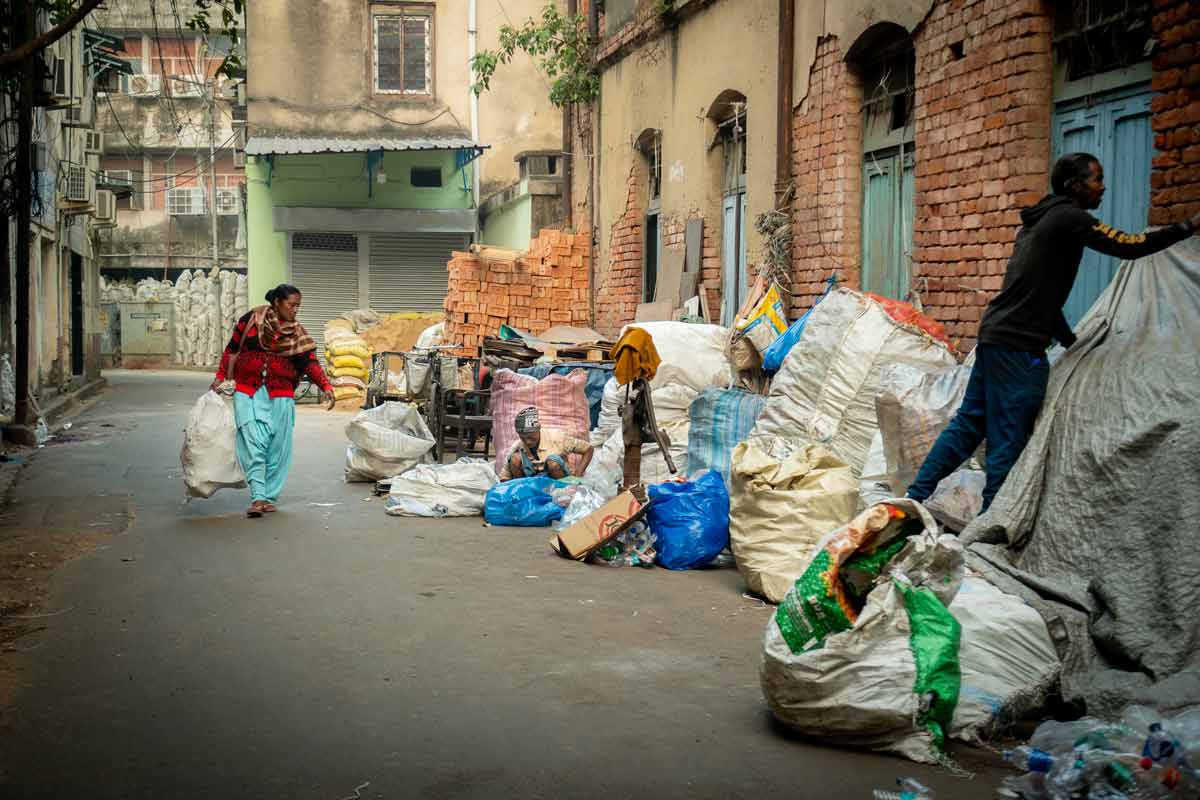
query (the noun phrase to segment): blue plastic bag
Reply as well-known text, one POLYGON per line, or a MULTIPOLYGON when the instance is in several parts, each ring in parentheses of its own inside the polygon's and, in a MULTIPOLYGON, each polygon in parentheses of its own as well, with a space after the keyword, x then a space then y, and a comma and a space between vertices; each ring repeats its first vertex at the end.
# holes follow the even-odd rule
POLYGON ((547 526, 563 516, 565 509, 557 504, 551 494, 554 490, 566 487, 567 483, 542 476, 529 478, 522 478, 496 484, 485 495, 484 518, 489 524, 501 526, 521 526, 532 527, 547 526))
POLYGON ((690 482, 671 482, 649 486, 648 493, 651 501, 647 515, 648 524, 656 537, 657 563, 673 571, 706 566, 729 544, 729 497, 723 477, 715 471, 707 471, 690 482))
POLYGON ((812 309, 810 309, 786 329, 762 354, 762 370, 768 374, 774 374, 780 369, 787 355, 800 338, 812 309))
POLYGON ((816 306, 837 284, 836 276, 831 276, 826 282, 826 287, 824 292, 814 305, 798 319, 789 326, 762 354, 762 370, 769 375, 774 375, 781 367, 788 354, 801 337, 809 317, 816 306))

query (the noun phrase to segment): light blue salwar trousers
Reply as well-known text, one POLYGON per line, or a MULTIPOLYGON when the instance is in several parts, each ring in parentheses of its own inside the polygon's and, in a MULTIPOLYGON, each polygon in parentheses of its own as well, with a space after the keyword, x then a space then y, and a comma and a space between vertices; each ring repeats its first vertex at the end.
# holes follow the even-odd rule
POLYGON ((238 460, 245 474, 252 501, 276 502, 286 481, 292 458, 292 442, 295 419, 295 403, 292 397, 270 398, 266 386, 261 386, 252 398, 240 392, 234 394, 234 407, 237 430, 236 448, 238 460))

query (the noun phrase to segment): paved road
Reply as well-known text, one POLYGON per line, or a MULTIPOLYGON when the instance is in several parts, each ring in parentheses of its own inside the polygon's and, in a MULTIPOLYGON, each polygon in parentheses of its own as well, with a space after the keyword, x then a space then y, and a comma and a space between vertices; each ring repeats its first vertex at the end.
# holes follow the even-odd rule
POLYGON ((548 554, 545 530, 484 528, 477 519, 426 521, 392 519, 358 486, 341 482, 345 416, 304 409, 298 417, 296 461, 281 513, 259 521, 244 520, 242 492, 183 505, 177 457, 186 411, 208 379, 188 373, 113 373, 111 390, 71 429, 79 440, 40 451, 17 486, 18 501, 57 509, 81 531, 129 494, 133 525, 57 572, 46 607, 57 611, 21 658, 26 682, 0 732, 7 775, 5 798, 346 798, 365 782, 362 798, 555 797, 713 797, 866 798, 901 775, 916 775, 937 789, 939 799, 990 797, 1000 777, 993 758, 959 753, 978 775, 970 781, 888 756, 848 752, 796 740, 771 725, 755 673, 766 609, 744 597, 736 570, 678 573, 583 566, 548 554))

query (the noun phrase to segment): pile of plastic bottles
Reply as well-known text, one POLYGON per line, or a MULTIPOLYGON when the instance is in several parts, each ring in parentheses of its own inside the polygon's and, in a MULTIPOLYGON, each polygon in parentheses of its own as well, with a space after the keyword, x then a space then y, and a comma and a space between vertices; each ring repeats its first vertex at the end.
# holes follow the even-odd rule
POLYGON ((616 567, 630 566, 651 567, 655 566, 656 552, 654 546, 657 539, 644 522, 638 521, 613 539, 597 548, 591 555, 590 560, 596 563, 601 563, 616 567))
POLYGON ((1005 759, 1025 772, 1023 776, 1007 779, 1004 784, 1007 796, 1035 800, 1074 800, 1078 798, 1093 800, 1130 800, 1191 799, 1200 797, 1200 709, 1193 709, 1168 718, 1145 706, 1130 706, 1119 723, 1109 723, 1089 717, 1066 723, 1051 721, 1039 725, 1028 745, 1004 752, 1005 759))

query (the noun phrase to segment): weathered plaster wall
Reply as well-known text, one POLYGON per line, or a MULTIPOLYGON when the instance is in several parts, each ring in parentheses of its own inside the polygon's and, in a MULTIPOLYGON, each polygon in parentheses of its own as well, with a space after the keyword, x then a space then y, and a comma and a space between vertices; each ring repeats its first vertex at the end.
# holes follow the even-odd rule
MULTIPOLYGON (((372 93, 370 3, 341 0, 306 0, 304 14, 289 0, 258 0, 248 5, 249 135, 274 135, 405 138, 411 136, 470 135, 470 71, 468 56, 467 2, 436 3, 434 20, 433 97, 422 98, 372 93)), ((480 161, 483 198, 517 180, 516 152, 532 149, 561 148, 561 115, 550 103, 547 81, 530 57, 520 54, 497 71, 490 90, 479 97, 480 142, 492 146, 480 161)), ((477 10, 478 48, 496 48, 501 24, 520 25, 525 19, 539 14, 544 0, 479 0, 477 10)))
MULTIPOLYGON (((596 317, 600 332, 610 333, 633 318, 641 286, 641 234, 633 229, 644 210, 643 173, 639 172, 643 158, 633 145, 645 129, 662 130, 662 221, 703 216, 706 231, 717 244, 721 239, 721 148, 710 149, 717 129, 707 115, 715 100, 727 89, 743 93, 747 104, 747 228, 748 262, 757 263, 762 251, 762 239, 753 228, 754 216, 774 206, 776 142, 777 41, 778 3, 772 0, 711 3, 613 62, 603 71, 598 123, 594 123, 598 194, 596 198, 596 317)), ((710 271, 702 277, 719 296, 719 260, 710 259, 710 271)))
MULTIPOLYGON (((491 83, 491 89, 479 96, 480 141, 491 146, 480 162, 482 200, 517 181, 516 153, 529 150, 560 150, 562 146, 562 112, 550 102, 551 81, 529 54, 517 53, 509 64, 501 66, 491 83)), ((478 46, 480 50, 494 50, 498 47, 500 28, 506 24, 519 27, 530 18, 539 19, 548 0, 477 0, 478 46)), ((565 0, 556 0, 556 6, 565 11, 565 0)), ((538 230, 532 229, 526 233, 535 237, 538 230)), ((465 59, 465 33, 462 44, 465 59)))

